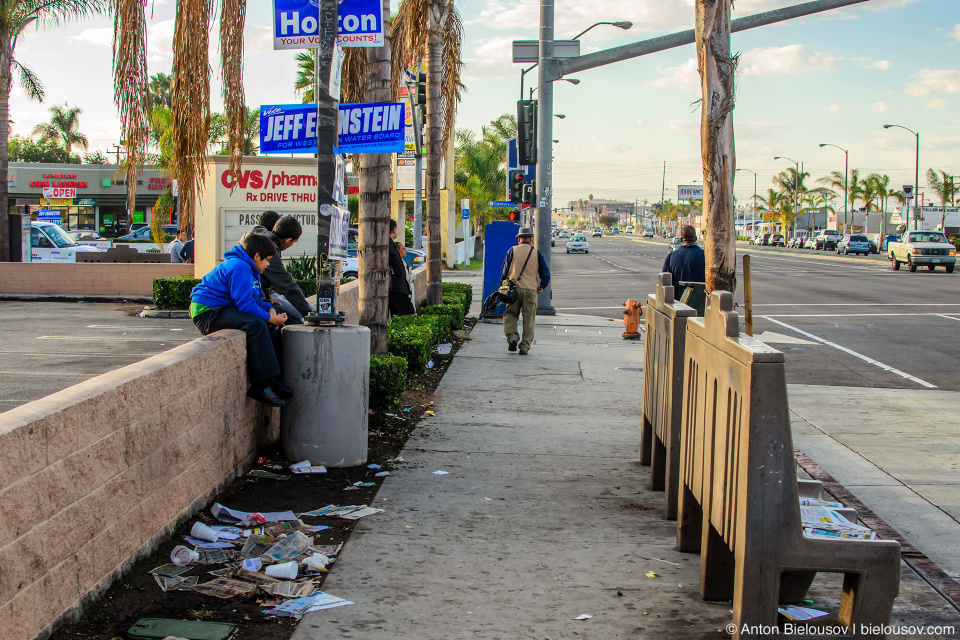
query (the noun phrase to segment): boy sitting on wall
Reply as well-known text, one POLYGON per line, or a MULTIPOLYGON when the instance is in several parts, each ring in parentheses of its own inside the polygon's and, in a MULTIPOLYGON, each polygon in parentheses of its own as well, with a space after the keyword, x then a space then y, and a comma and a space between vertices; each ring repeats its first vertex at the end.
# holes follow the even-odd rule
POLYGON ((239 244, 224 253, 224 261, 203 277, 202 281, 191 292, 190 316, 203 335, 224 329, 238 329, 246 333, 247 362, 251 386, 246 395, 268 406, 281 407, 285 405, 283 398, 293 397, 293 391, 281 381, 281 360, 280 331, 287 319, 286 314, 278 313, 270 303, 263 301, 260 275, 267 267, 276 250, 276 245, 261 233, 247 233, 239 244))

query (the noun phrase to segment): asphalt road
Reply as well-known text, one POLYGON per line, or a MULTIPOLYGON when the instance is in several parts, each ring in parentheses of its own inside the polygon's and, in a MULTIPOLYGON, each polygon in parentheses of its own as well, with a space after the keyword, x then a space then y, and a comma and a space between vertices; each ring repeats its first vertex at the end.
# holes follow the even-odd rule
MULTIPOLYGON (((788 383, 887 388, 960 390, 960 273, 946 274, 944 270, 893 271, 885 260, 809 252, 758 250, 738 246, 738 282, 742 282, 742 254, 751 254, 755 336, 786 353, 788 383)), ((590 239, 589 254, 566 254, 563 240, 552 250, 553 301, 556 311, 622 319, 622 301, 631 298, 644 300, 653 290, 667 250, 667 241, 620 236, 590 239)), ((742 305, 742 291, 737 292, 738 303, 742 305)))
POLYGON ((191 321, 141 318, 136 316, 143 305, 99 303, 11 302, 0 302, 0 391, 0 412, 9 410, 101 374, 150 357, 200 336, 191 321))

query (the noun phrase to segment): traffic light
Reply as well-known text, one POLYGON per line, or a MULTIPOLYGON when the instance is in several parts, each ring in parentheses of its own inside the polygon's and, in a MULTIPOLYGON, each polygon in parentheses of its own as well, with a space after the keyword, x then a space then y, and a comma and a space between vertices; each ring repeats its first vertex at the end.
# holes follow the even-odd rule
POLYGON ((522 170, 511 170, 509 178, 509 197, 510 201, 516 204, 521 204, 523 201, 524 175, 522 170))
POLYGON ((516 211, 515 210, 511 210, 509 214, 509 220, 511 221, 515 221, 518 219, 518 215, 516 211))
POLYGON ((519 164, 523 166, 537 165, 537 100, 519 100, 518 104, 518 131, 517 135, 519 164))
POLYGON ((523 185, 523 192, 522 203, 531 205, 535 204, 536 182, 534 181, 523 185))
POLYGON ((421 124, 425 128, 426 120, 427 86, 426 84, 427 80, 426 73, 422 72, 418 73, 417 86, 417 104, 420 108, 421 124))

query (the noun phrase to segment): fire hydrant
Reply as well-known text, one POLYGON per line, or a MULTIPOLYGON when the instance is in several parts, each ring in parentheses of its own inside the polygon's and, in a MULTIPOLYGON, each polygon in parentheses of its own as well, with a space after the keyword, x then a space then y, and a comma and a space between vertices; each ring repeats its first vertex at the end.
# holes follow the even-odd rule
POLYGON ((625 330, 622 335, 623 339, 636 339, 640 337, 639 328, 640 319, 643 313, 642 303, 634 299, 630 299, 621 304, 627 308, 623 311, 625 330))

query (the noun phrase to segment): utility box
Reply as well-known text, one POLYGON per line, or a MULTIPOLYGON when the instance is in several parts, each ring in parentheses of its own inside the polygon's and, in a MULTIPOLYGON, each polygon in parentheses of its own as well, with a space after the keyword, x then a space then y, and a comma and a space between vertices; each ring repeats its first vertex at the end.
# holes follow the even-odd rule
MULTIPOLYGON (((501 284, 500 273, 507 251, 512 247, 517 245, 517 235, 520 229, 518 224, 508 221, 496 221, 485 225, 484 245, 483 296, 483 300, 499 289, 501 284)), ((506 305, 500 302, 492 313, 481 312, 481 318, 502 318, 506 305)))

